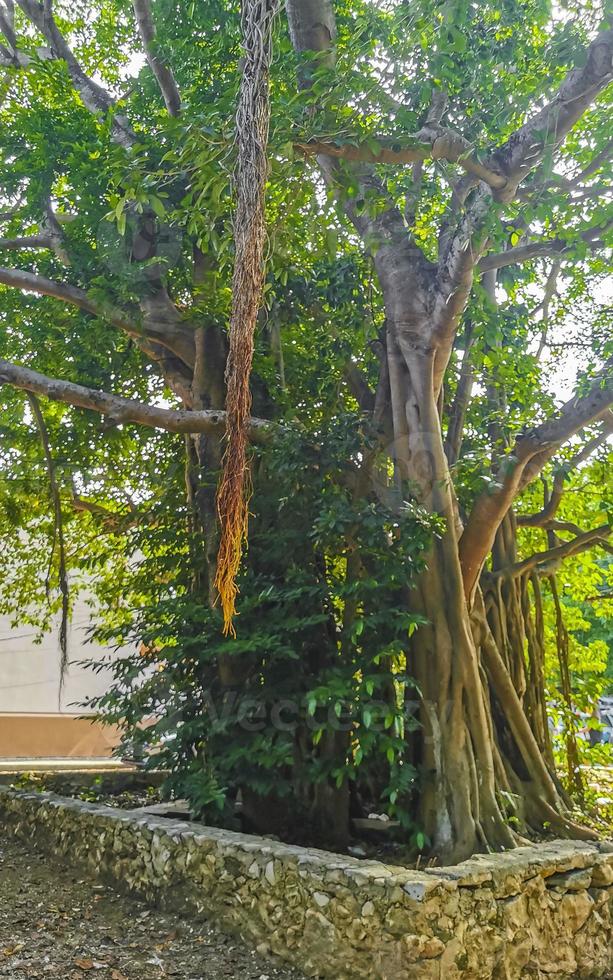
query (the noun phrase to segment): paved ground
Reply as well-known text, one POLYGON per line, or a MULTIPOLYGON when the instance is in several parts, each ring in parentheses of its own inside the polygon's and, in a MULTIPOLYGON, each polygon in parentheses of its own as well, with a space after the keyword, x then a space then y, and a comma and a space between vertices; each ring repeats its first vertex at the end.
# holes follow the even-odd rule
POLYGON ((0 978, 14 980, 39 980, 59 978, 63 980, 181 980, 303 980, 301 974, 257 955, 243 945, 202 924, 150 909, 135 900, 118 895, 105 887, 94 885, 77 872, 58 866, 17 842, 3 838, 0 832, 0 978))

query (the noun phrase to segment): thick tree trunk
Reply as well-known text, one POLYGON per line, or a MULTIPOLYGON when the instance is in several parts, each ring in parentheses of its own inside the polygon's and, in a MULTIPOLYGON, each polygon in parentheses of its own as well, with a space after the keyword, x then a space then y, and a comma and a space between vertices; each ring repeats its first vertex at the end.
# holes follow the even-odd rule
POLYGON ((468 606, 464 594, 458 551, 457 508, 449 476, 433 382, 435 350, 421 347, 412 331, 390 329, 388 340, 389 369, 395 433, 394 454, 400 477, 430 511, 444 518, 446 527, 428 555, 428 565, 410 599, 412 608, 429 622, 418 630, 411 643, 408 673, 413 676, 421 698, 421 731, 419 755, 424 780, 419 795, 419 823, 429 838, 433 852, 443 861, 461 860, 476 850, 512 846, 514 839, 496 799, 496 766, 492 730, 477 650, 472 633, 468 606))
POLYGON ((444 540, 436 544, 429 558, 429 567, 413 597, 412 607, 428 618, 429 624, 419 629, 412 641, 409 667, 421 696, 421 762, 423 777, 419 798, 419 823, 431 841, 432 850, 441 861, 451 863, 467 857, 475 851, 512 846, 515 838, 505 821, 496 797, 497 781, 494 742, 479 661, 463 596, 454 583, 453 566, 460 564, 448 552, 449 543, 444 540))
MULTIPOLYGON (((388 340, 389 371, 395 435, 394 458, 402 480, 428 510, 444 518, 445 528, 428 555, 428 565, 410 599, 412 608, 428 619, 411 640, 408 673, 414 677, 421 699, 421 730, 419 755, 423 779, 418 802, 419 822, 439 860, 454 862, 477 850, 498 849, 516 844, 521 827, 540 831, 549 826, 559 833, 592 836, 569 821, 555 776, 549 769, 524 710, 523 700, 527 687, 521 595, 510 589, 502 604, 509 615, 497 623, 502 651, 493 637, 479 589, 470 604, 465 594, 459 557, 460 529, 456 502, 449 475, 433 381, 435 351, 420 344, 417 337, 426 335, 425 325, 407 329, 406 319, 399 328, 391 325, 388 340), (513 816, 513 830, 507 817, 513 816)), ((512 526, 501 531, 509 537, 506 548, 512 547, 512 526)))
MULTIPOLYGON (((192 556, 198 589, 212 607, 215 603, 214 580, 218 538, 218 530, 215 497, 218 472, 221 463, 222 443, 218 436, 206 436, 200 432, 186 436, 186 483, 188 499, 197 540, 196 553, 192 556)), ((226 345, 221 331, 215 326, 199 327, 195 332, 196 358, 191 389, 191 406, 193 410, 211 409, 223 409, 225 404, 225 387, 223 379, 226 359, 226 345)))

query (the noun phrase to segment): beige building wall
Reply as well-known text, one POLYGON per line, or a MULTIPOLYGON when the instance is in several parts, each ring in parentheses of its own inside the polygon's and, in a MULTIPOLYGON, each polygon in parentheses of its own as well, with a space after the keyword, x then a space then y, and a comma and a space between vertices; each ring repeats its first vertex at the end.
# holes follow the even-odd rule
POLYGON ((60 695, 60 655, 57 627, 44 637, 40 645, 35 644, 36 631, 30 626, 12 627, 9 618, 0 616, 0 758, 108 757, 117 741, 117 732, 102 726, 93 719, 83 719, 84 709, 79 706, 89 698, 104 693, 111 681, 110 670, 95 673, 78 665, 79 660, 93 659, 108 660, 110 651, 86 641, 91 612, 84 601, 78 601, 74 608, 68 643, 69 667, 60 695))
POLYGON ((2 760, 72 759, 109 759, 119 741, 119 731, 115 727, 103 726, 93 718, 80 718, 70 715, 50 714, 26 714, 9 713, 0 715, 0 767, 2 760))

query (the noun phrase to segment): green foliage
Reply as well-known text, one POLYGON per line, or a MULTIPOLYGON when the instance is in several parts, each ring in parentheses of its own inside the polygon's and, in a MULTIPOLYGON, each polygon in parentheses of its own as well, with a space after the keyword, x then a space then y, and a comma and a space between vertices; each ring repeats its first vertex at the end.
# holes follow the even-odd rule
POLYGON ((419 619, 405 610, 399 598, 419 572, 434 526, 409 500, 398 513, 391 513, 372 491, 356 506, 351 485, 360 456, 375 449, 351 414, 322 425, 317 446, 294 429, 258 458, 248 561, 242 575, 238 639, 225 639, 219 631, 219 614, 192 593, 186 556, 190 547, 184 530, 175 521, 167 527, 162 560, 160 546, 138 565, 133 584, 138 611, 124 629, 98 630, 98 638, 135 646, 135 652, 114 663, 115 685, 95 706, 125 726, 125 740, 155 749, 150 763, 171 769, 170 787, 212 819, 227 819, 227 809, 239 786, 263 796, 299 796, 297 785, 352 780, 363 786, 375 779, 391 812, 408 821, 406 802, 416 774, 407 757, 405 693, 412 688, 406 665, 406 644, 419 619), (240 689, 221 685, 216 664, 223 660, 239 665, 240 689), (330 735, 338 740, 334 752, 322 751, 330 735), (163 567, 175 567, 172 579, 163 574, 163 567), (148 718, 156 723, 139 728, 148 718))

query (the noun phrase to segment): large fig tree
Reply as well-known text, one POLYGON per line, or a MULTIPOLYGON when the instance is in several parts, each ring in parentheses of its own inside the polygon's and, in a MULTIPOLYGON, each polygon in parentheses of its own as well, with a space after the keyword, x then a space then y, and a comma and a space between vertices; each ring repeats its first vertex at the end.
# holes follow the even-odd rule
MULTIPOLYGON (((564 492, 610 434, 613 390, 606 324, 606 257, 611 143, 607 131, 607 86, 613 76, 613 33, 595 5, 556 6, 530 0, 497 4, 288 1, 275 33, 268 195, 268 273, 252 378, 253 413, 247 432, 259 461, 298 437, 326 495, 333 484, 345 514, 327 538, 302 476, 291 475, 305 508, 287 510, 290 450, 278 481, 253 464, 255 530, 261 541, 246 557, 246 571, 287 583, 296 565, 311 575, 303 637, 286 624, 295 656, 249 652, 249 609, 237 621, 238 640, 208 641, 219 689, 252 690, 273 664, 284 693, 303 693, 342 668, 355 691, 366 677, 361 652, 375 623, 395 655, 376 654, 371 664, 396 718, 399 698, 419 699, 418 724, 395 726, 395 741, 382 745, 390 770, 401 761, 417 775, 409 793, 415 825, 438 857, 456 861, 476 850, 512 846, 525 831, 589 834, 570 819, 568 798, 556 775, 546 713, 543 588, 562 618, 555 570, 588 548, 608 548, 609 523, 588 507, 588 528, 564 519, 564 492), (305 537, 293 551, 276 548, 275 513, 305 537), (354 437, 334 435, 334 416, 350 419, 354 437), (578 355, 579 372, 558 355, 567 343, 578 355)), ((219 625, 214 582, 218 540, 215 493, 225 430, 225 376, 232 263, 234 116, 242 63, 239 9, 235 3, 142 2, 83 5, 6 0, 0 4, 1 128, 2 381, 35 397, 25 415, 14 395, 6 395, 5 468, 20 468, 34 451, 29 436, 36 416, 57 501, 114 534, 137 524, 154 541, 158 520, 141 514, 167 456, 184 444, 190 541, 189 584, 219 625), (132 425, 183 435, 162 443, 133 434, 132 425), (122 517, 121 492, 136 481, 142 485, 122 517), (100 447, 113 437, 112 468, 100 447), (61 487, 62 460, 73 477, 61 487)), ((347 779, 361 759, 362 724, 324 732, 299 726, 281 764, 296 774, 292 784, 320 828, 334 824, 342 842, 350 819, 347 779), (316 761, 317 788, 305 786, 305 760, 316 761)), ((266 794, 252 787, 243 797, 256 815, 266 794)), ((562 696, 573 699, 562 655, 562 696)))

